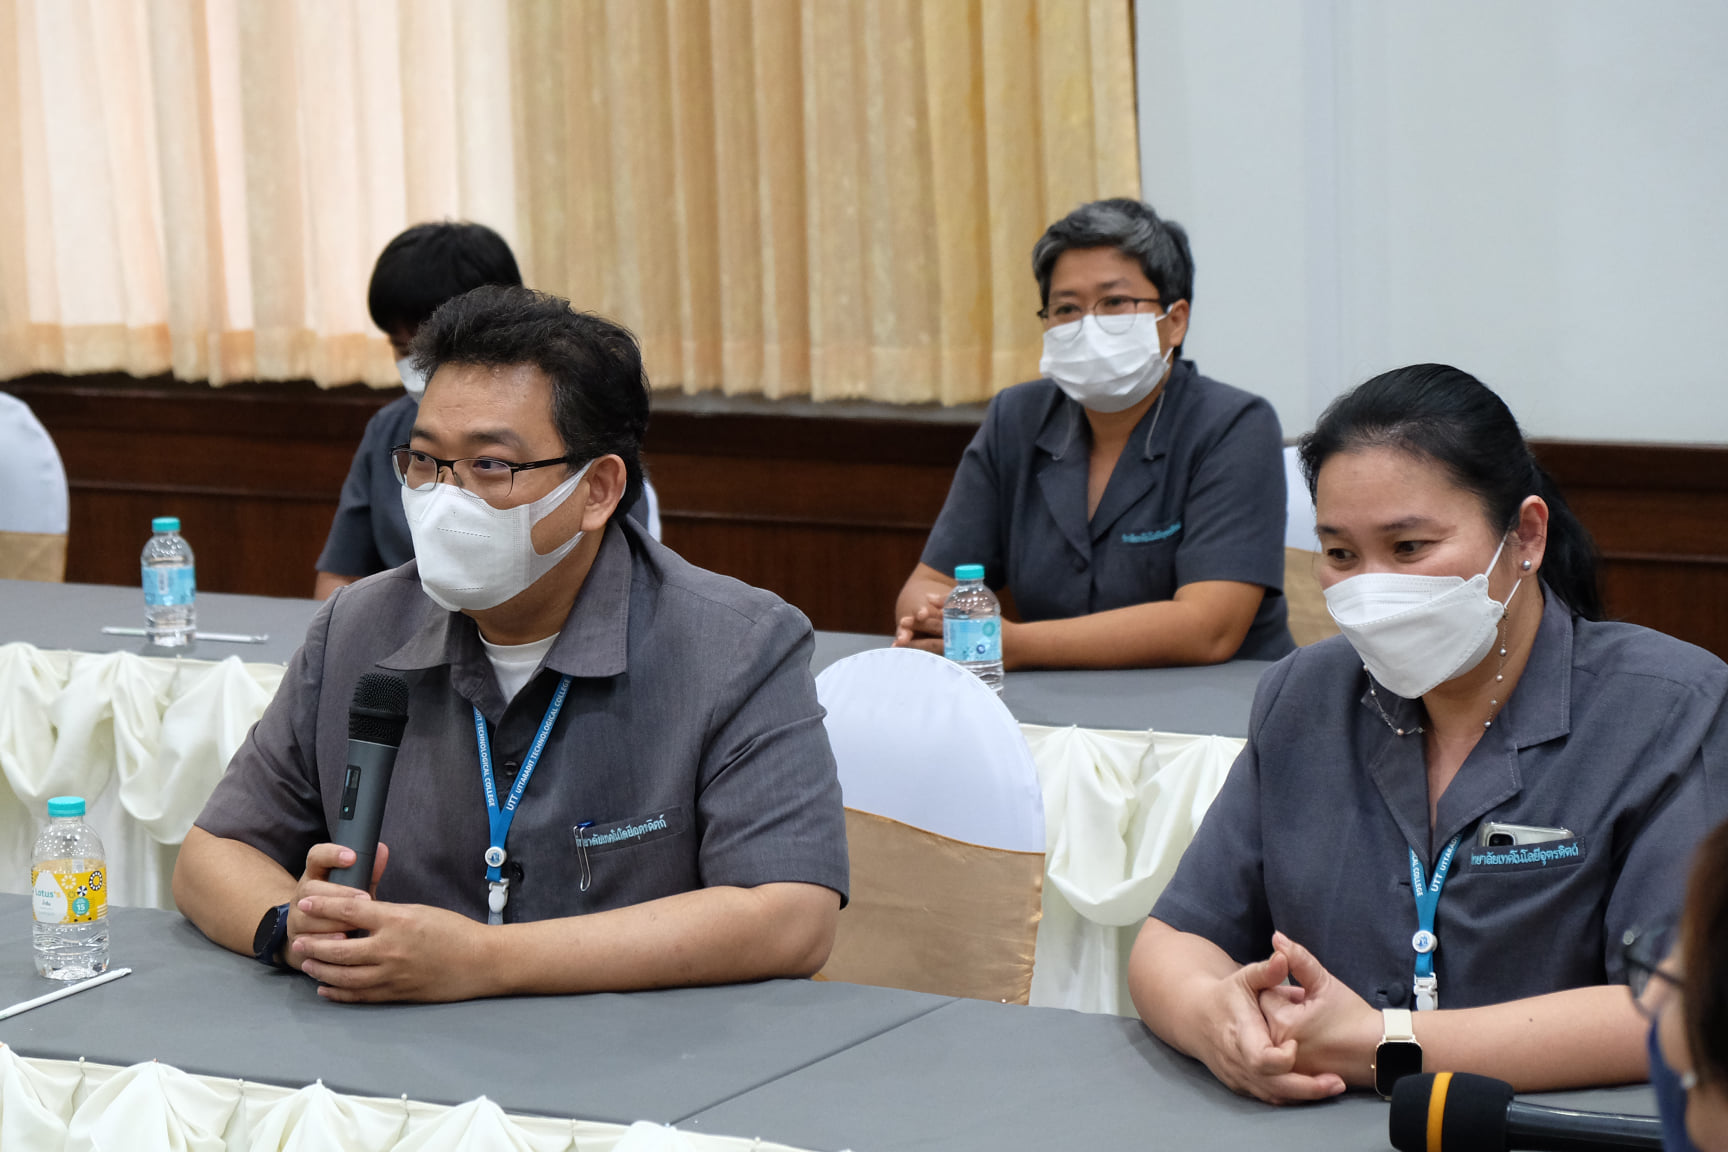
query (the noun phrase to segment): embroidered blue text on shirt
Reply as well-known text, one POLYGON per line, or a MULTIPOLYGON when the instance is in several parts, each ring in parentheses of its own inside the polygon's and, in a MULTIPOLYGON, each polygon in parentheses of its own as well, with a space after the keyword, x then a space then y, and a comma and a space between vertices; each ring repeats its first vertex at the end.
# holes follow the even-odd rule
POLYGON ((1579 845, 1575 842, 1552 847, 1533 845, 1473 851, 1470 858, 1471 866, 1483 866, 1537 864, 1545 866, 1552 860, 1577 858, 1580 854, 1579 845))
POLYGON ((1124 533, 1121 537, 1122 543, 1131 545, 1150 543, 1169 538, 1179 532, 1183 526, 1180 520, 1165 528, 1160 530, 1135 533, 1124 533))
POLYGON ((668 823, 663 815, 647 820, 640 824, 627 824, 621 827, 583 837, 583 843, 588 846, 601 846, 639 838, 651 832, 662 831, 668 829, 668 823))

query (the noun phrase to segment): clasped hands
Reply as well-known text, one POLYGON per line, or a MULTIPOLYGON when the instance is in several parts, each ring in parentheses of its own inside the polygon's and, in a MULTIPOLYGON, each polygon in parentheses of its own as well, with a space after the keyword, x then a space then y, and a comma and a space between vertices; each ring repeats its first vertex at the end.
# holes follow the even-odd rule
POLYGON ((1245 966, 1218 982, 1208 1016, 1212 1024, 1207 1051, 1194 1053, 1230 1089, 1275 1104, 1317 1100, 1336 1095, 1351 1087, 1371 1086, 1374 1053, 1382 1034, 1382 1014, 1330 974, 1308 950, 1280 933, 1273 933, 1273 954, 1266 960, 1245 966))
POLYGON ((318 980, 320 996, 340 1002, 410 1001, 450 1001, 497 994, 483 982, 489 966, 482 962, 485 927, 455 912, 423 905, 399 904, 376 900, 374 894, 387 865, 388 847, 379 843, 370 888, 366 892, 329 881, 331 870, 354 863, 354 850, 326 842, 312 847, 290 905, 284 959, 290 966, 318 980), (366 934, 352 938, 347 934, 356 929, 366 934))

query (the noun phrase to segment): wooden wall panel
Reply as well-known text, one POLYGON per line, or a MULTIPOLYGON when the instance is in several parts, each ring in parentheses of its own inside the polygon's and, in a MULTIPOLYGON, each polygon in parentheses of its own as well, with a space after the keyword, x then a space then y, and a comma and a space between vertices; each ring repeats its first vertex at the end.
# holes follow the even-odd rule
POLYGON ((200 589, 279 596, 310 596, 315 562, 329 528, 340 487, 368 418, 393 396, 358 387, 321 393, 310 385, 251 385, 217 390, 162 378, 140 381, 116 375, 67 378, 29 377, 3 385, 29 405, 55 438, 68 474, 72 500, 66 579, 76 582, 131 584, 138 580, 138 558, 154 516, 178 515, 196 556, 200 589))
POLYGON ((1542 441, 1535 443, 1537 454, 1593 537, 1602 555, 1604 598, 1609 615, 1678 636, 1728 659, 1728 446, 1624 445, 1542 441))
POLYGON ((664 541, 694 562, 780 594, 824 629, 882 634, 892 631, 894 599, 921 553, 927 529, 918 531, 693 518, 674 513, 664 524, 664 541))
MULTIPOLYGON (((29 403, 53 434, 66 461, 73 491, 68 580, 132 585, 151 516, 180 515, 198 555, 200 586, 208 590, 307 596, 343 477, 368 418, 397 393, 354 388, 320 392, 308 384, 247 385, 216 390, 172 381, 97 377, 32 377, 0 384, 29 403)), ((694 562, 774 591, 805 611, 819 628, 882 633, 889 630, 894 596, 916 560, 980 412, 659 397, 644 453, 661 496, 666 541, 694 562)), ((1536 449, 1603 550, 1606 599, 1612 614, 1677 635, 1728 657, 1728 446, 1665 446, 1541 442, 1536 449)))

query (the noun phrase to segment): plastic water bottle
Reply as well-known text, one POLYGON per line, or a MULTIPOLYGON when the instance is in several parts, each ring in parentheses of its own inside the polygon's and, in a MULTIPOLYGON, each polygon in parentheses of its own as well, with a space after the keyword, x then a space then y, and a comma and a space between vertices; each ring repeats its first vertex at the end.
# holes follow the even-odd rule
POLYGON ((35 841, 32 869, 33 940, 37 972, 50 979, 74 981, 100 974, 108 968, 109 932, 106 915, 108 879, 104 850, 98 836, 84 823, 85 801, 79 796, 60 796, 48 800, 49 822, 35 841))
POLYGON ((954 574, 957 584, 944 603, 943 612, 944 655, 971 671, 993 690, 1000 692, 1003 680, 1001 640, 1001 611, 999 601, 984 583, 984 567, 973 564, 956 567, 954 574))
POLYGON ((175 517, 157 517, 152 522, 153 534, 142 552, 142 576, 146 607, 146 638, 148 643, 160 647, 181 647, 193 642, 196 622, 194 556, 186 540, 179 535, 180 521, 175 517))

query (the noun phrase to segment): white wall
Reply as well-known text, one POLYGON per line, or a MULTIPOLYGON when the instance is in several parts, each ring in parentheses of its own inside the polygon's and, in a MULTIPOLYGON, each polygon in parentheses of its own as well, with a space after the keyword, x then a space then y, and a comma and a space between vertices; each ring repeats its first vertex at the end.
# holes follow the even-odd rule
POLYGON ((1728 442, 1728 66, 1728 5, 1709 0, 1461 0, 1395 4, 1374 0, 1136 0, 1136 32, 1144 196, 1190 229, 1197 265, 1193 328, 1186 350, 1208 374, 1264 394, 1276 404, 1288 436, 1307 429, 1329 398, 1372 374, 1402 364, 1438 359, 1472 371, 1502 394, 1532 436, 1628 441, 1728 442))

